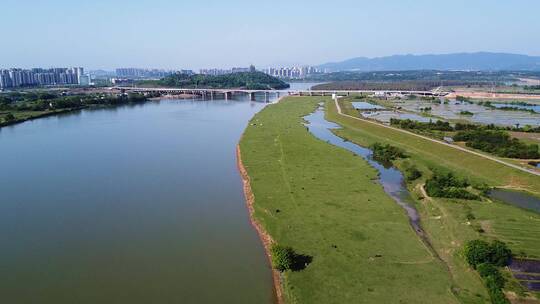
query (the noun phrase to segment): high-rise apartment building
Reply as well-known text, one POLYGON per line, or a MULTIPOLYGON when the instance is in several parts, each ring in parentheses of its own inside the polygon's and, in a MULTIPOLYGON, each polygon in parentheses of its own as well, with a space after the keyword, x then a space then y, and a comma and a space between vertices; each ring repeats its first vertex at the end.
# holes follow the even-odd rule
POLYGON ((57 68, 43 69, 41 68, 25 69, 14 68, 10 69, 0 69, 0 88, 6 88, 27 86, 50 85, 70 85, 80 84, 80 78, 84 73, 84 69, 81 67, 75 67, 71 68, 57 68))

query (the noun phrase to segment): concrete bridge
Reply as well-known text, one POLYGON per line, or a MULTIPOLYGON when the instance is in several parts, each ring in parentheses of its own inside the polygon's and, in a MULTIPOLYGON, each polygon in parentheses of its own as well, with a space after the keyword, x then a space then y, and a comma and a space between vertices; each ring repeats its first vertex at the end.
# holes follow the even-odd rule
POLYGON ((264 94, 266 100, 268 100, 271 93, 278 97, 284 95, 307 96, 330 96, 333 94, 344 96, 348 96, 351 94, 371 94, 383 96, 402 95, 412 95, 431 96, 438 97, 447 95, 449 92, 443 92, 439 90, 427 91, 390 90, 292 90, 288 89, 284 90, 259 90, 237 89, 204 89, 182 88, 153 88, 131 87, 111 87, 110 90, 119 90, 123 93, 127 92, 148 93, 154 93, 166 95, 172 95, 187 94, 197 96, 213 98, 218 97, 223 97, 227 100, 232 98, 233 94, 248 94, 251 100, 255 100, 256 94, 264 94))

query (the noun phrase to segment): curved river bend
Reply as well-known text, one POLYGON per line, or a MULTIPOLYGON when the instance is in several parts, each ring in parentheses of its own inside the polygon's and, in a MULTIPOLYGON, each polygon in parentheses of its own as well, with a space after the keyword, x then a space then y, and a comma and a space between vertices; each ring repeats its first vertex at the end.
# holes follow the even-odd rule
POLYGON ((303 118, 308 122, 306 126, 314 136, 328 143, 345 149, 350 151, 366 160, 370 165, 376 169, 379 175, 378 180, 387 194, 394 199, 395 202, 404 209, 409 219, 411 225, 414 230, 430 250, 434 256, 438 256, 432 247, 420 223, 420 217, 416 209, 412 204, 412 199, 408 190, 404 182, 403 176, 399 170, 393 167, 387 167, 373 159, 371 150, 347 141, 331 132, 331 129, 341 128, 337 124, 327 121, 324 116, 324 109, 321 107, 311 114, 303 118))
POLYGON ((273 293, 271 272, 262 246, 249 221, 240 178, 236 165, 235 147, 249 119, 263 107, 265 103, 244 101, 167 101, 98 110, 91 110, 40 119, 0 129, 0 249, 0 297, 3 303, 93 303, 273 303, 273 293))

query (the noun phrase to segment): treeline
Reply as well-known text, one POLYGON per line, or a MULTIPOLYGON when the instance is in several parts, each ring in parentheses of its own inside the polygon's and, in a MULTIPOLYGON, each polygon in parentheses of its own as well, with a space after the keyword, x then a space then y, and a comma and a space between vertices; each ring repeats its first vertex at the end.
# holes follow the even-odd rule
POLYGON ((290 85, 274 77, 261 72, 241 72, 215 76, 198 74, 193 75, 181 74, 174 74, 157 81, 141 81, 140 84, 147 85, 156 85, 168 87, 197 88, 212 88, 216 89, 227 88, 257 89, 257 90, 272 89, 284 89, 289 87, 290 85))
POLYGON ((540 155, 538 145, 534 144, 526 144, 515 138, 511 138, 507 132, 496 130, 470 130, 466 131, 460 131, 453 137, 454 141, 464 141, 468 147, 474 148, 486 152, 502 157, 525 159, 535 159, 540 158, 540 155))
POLYGON ((518 77, 526 77, 535 76, 525 72, 511 72, 501 71, 485 72, 479 73, 475 71, 451 71, 429 70, 412 70, 410 71, 372 71, 368 72, 350 71, 344 71, 331 73, 311 75, 306 79, 316 81, 354 81, 377 82, 419 81, 433 81, 438 82, 438 86, 453 86, 470 85, 491 87, 494 83, 501 85, 509 81, 514 81, 518 77))
POLYGON ((540 90, 540 85, 532 85, 528 86, 524 86, 524 89, 527 90, 540 90))
POLYGON ((451 131, 474 130, 489 130, 510 131, 517 132, 540 133, 540 126, 536 127, 530 126, 519 127, 515 126, 498 126, 493 124, 483 125, 476 124, 458 123, 452 126, 447 122, 445 122, 438 120, 435 122, 421 122, 409 119, 399 119, 393 118, 390 120, 390 124, 404 129, 417 130, 428 130, 451 131))
POLYGON ((442 131, 454 131, 454 127, 451 126, 449 122, 441 121, 443 120, 438 120, 434 122, 430 120, 429 122, 421 122, 409 119, 402 119, 390 118, 390 125, 398 127, 404 129, 429 131, 433 130, 442 131))
POLYGON ((316 85, 311 89, 315 90, 392 90, 415 91, 428 91, 440 86, 440 82, 434 81, 408 81, 386 82, 374 82, 352 81, 341 81, 335 82, 316 85))
POLYGON ((15 93, 4 94, 0 95, 0 126, 3 126, 33 118, 66 111, 80 109, 97 105, 104 106, 143 102, 147 100, 146 95, 134 93, 118 95, 108 94, 91 94, 81 95, 63 96, 59 94, 43 92, 25 94, 15 93), (25 112, 36 112, 19 119, 17 114, 25 112))

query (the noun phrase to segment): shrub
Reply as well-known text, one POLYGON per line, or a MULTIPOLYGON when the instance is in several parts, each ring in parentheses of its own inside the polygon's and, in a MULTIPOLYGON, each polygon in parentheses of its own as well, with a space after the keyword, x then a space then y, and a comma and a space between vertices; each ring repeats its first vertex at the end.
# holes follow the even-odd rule
POLYGON ((388 163, 396 159, 406 157, 406 156, 403 150, 399 148, 386 144, 385 145, 378 143, 376 143, 372 145, 371 144, 370 148, 373 152, 373 159, 388 163))
POLYGON ((496 304, 509 304, 510 302, 505 296, 501 288, 497 282, 496 279, 491 276, 489 276, 484 279, 491 301, 491 303, 496 304))
POLYGON ((294 266, 295 254, 294 250, 290 247, 276 244, 273 244, 271 248, 272 265, 276 269, 280 271, 290 270, 294 266))
POLYGON ((511 256, 511 251, 506 245, 506 244, 500 241, 493 241, 490 245, 488 242, 481 240, 473 240, 468 242, 465 246, 465 256, 467 261, 472 267, 476 269, 478 265, 483 263, 487 263, 491 264, 495 266, 507 266, 511 256))
POLYGON ((504 242, 503 242, 496 240, 491 244, 491 255, 490 262, 495 265, 498 266, 502 267, 508 265, 509 262, 511 258, 511 251, 504 242))
POLYGON ((488 263, 482 263, 477 266, 477 270, 481 277, 485 279, 490 278, 494 282, 491 282, 499 288, 503 288, 506 280, 504 278, 497 267, 492 264, 488 263))
POLYGON ((473 240, 468 242, 465 246, 465 258, 469 265, 476 269, 477 265, 491 261, 490 260, 491 252, 491 248, 488 242, 481 240, 473 240))
POLYGON ((475 200, 473 199, 478 199, 478 196, 467 191, 464 188, 469 186, 469 184, 466 180, 455 177, 452 173, 443 174, 439 172, 435 172, 432 178, 426 181, 425 188, 426 191, 429 196, 436 197, 453 198, 475 200))
POLYGON ((407 181, 413 181, 421 177, 422 175, 422 173, 413 165, 414 166, 407 167, 404 172, 405 173, 405 177, 407 181))

